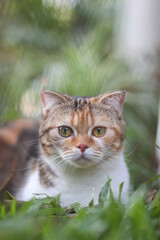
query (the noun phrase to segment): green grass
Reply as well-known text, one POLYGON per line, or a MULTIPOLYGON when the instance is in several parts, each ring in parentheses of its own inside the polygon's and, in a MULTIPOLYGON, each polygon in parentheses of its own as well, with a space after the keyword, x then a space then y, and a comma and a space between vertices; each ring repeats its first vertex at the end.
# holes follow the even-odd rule
MULTIPOLYGON (((119 199, 115 200, 113 196, 108 181, 101 191, 99 198, 99 206, 94 206, 93 201, 90 202, 89 207, 85 208, 81 206, 77 203, 73 204, 72 209, 62 208, 60 205, 59 196, 55 198, 47 197, 43 199, 39 199, 28 202, 18 202, 7 194, 1 196, 0 213, 0 239, 5 240, 17 240, 21 239, 28 240, 42 240, 40 239, 49 240, 70 240, 74 239, 78 240, 96 240, 100 239, 115 240, 125 239, 142 240, 140 239, 152 240, 159 239, 160 235, 159 226, 160 228, 160 191, 151 192, 147 194, 145 185, 142 186, 135 192, 130 193, 129 202, 124 206, 119 199)), ((120 192, 123 191, 121 183, 120 192)))

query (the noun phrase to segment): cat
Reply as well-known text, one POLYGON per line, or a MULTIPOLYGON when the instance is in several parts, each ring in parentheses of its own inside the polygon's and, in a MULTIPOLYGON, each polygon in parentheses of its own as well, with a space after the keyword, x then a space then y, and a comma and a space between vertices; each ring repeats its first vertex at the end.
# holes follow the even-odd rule
MULTIPOLYGON (((111 181, 111 188, 115 197, 118 198, 119 192, 119 185, 124 182, 122 194, 122 202, 126 203, 127 199, 129 186, 129 173, 124 158, 123 150, 124 132, 124 122, 122 118, 122 111, 125 95, 125 91, 119 91, 111 93, 107 93, 94 97, 73 97, 55 92, 45 90, 40 92, 42 103, 42 116, 39 128, 39 137, 33 139, 33 143, 37 141, 37 147, 39 144, 39 151, 35 149, 32 158, 25 159, 25 173, 21 181, 21 186, 16 187, 14 183, 14 194, 17 199, 27 201, 35 197, 55 196, 60 194, 61 204, 64 206, 70 206, 71 203, 78 202, 84 206, 88 205, 93 196, 94 204, 98 204, 98 197, 101 189, 109 178, 111 181)), ((30 135, 28 139, 32 139, 30 135)), ((24 138, 22 133, 22 140, 24 138)))
POLYGON ((13 121, 4 125, 0 127, 0 193, 6 190, 10 192, 11 194, 16 195, 17 190, 21 187, 21 185, 25 184, 25 177, 29 174, 29 169, 34 165, 35 165, 39 157, 39 153, 37 145, 39 144, 39 132, 38 134, 39 125, 36 121, 28 119, 18 119, 20 120, 13 121))

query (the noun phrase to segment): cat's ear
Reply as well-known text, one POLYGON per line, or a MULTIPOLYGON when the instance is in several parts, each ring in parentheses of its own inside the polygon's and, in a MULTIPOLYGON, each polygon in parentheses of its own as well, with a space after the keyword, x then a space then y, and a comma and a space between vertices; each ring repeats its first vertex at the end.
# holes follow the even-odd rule
POLYGON ((73 100, 71 99, 73 98, 67 95, 61 94, 60 94, 56 92, 54 92, 47 90, 41 90, 40 93, 42 104, 42 112, 45 117, 49 111, 54 105, 63 103, 69 101, 73 100))
POLYGON ((125 99, 126 93, 125 91, 117 91, 119 92, 107 93, 102 95, 99 100, 101 103, 109 105, 113 107, 120 116, 122 114, 123 104, 125 99))

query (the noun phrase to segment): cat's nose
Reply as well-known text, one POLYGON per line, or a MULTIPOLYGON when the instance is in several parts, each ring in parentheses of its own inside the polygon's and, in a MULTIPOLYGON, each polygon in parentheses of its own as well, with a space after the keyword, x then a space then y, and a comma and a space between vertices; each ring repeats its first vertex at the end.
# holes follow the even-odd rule
POLYGON ((82 153, 88 148, 89 148, 89 146, 85 144, 80 144, 77 146, 76 147, 80 149, 82 153))

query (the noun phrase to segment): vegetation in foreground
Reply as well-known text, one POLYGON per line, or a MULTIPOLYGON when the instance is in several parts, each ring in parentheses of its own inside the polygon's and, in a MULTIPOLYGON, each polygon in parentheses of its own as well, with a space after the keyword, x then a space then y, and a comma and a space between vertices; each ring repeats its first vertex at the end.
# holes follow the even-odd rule
MULTIPOLYGON (((74 203, 71 209, 63 208, 60 206, 59 195, 55 198, 47 197, 43 199, 35 199, 29 202, 20 202, 15 200, 7 193, 1 195, 0 216, 0 239, 5 240, 17 240, 21 239, 46 240, 70 240, 74 239, 87 240, 96 240, 101 239, 114 240, 127 239, 140 240, 145 238, 147 240, 154 240, 159 239, 160 235, 160 192, 155 189, 147 193, 145 185, 141 186, 136 192, 130 194, 129 201, 125 206, 121 202, 120 197, 123 184, 120 185, 120 192, 118 201, 114 199, 108 181, 103 188, 99 196, 99 206, 94 206, 92 199, 87 208, 82 207, 78 203, 74 203)), ((151 186, 155 186, 156 182, 154 181, 151 186)))

